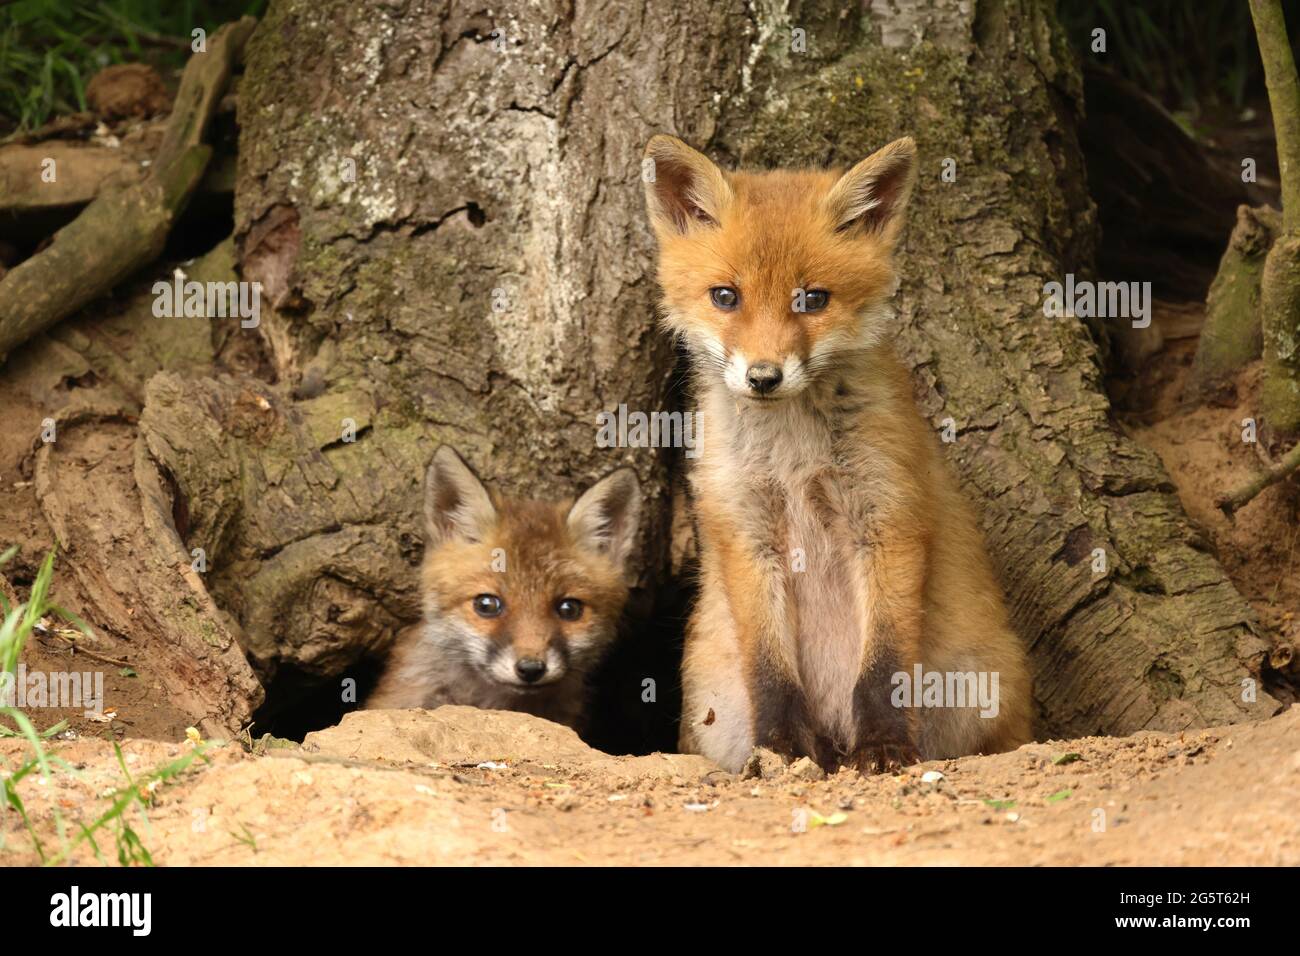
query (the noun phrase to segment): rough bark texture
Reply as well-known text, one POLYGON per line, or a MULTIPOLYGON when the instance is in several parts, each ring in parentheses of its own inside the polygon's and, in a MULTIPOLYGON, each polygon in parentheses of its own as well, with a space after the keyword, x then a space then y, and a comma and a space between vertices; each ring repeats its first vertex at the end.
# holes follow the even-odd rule
MULTIPOLYGON (((47 441, 35 440, 23 474, 33 480, 42 511, 59 544, 59 574, 70 568, 77 586, 61 585, 60 595, 72 593, 95 629, 136 660, 147 660, 169 700, 189 714, 203 733, 226 737, 247 725, 265 694, 241 647, 239 627, 216 603, 176 529, 185 525, 170 475, 152 458, 136 425, 148 383, 163 370, 190 377, 212 373, 214 367, 254 367, 240 361, 227 330, 196 319, 157 320, 152 314, 151 275, 128 289, 127 306, 115 309, 105 302, 15 351, 4 368, 13 383, 49 412, 54 428, 47 441)), ((188 274, 198 281, 233 281, 233 247, 227 242, 194 264, 188 274)))
MULTIPOLYGON (((680 453, 596 447, 596 413, 624 404, 647 412, 679 405, 675 351, 654 327, 651 241, 641 204, 641 148, 653 132, 674 132, 726 163, 852 163, 900 134, 916 135, 924 162, 904 252, 898 344, 914 368, 919 403, 937 426, 951 416, 960 434, 949 455, 980 508, 1018 629, 1032 649, 1042 733, 1072 734, 1210 725, 1273 712, 1271 698, 1243 703, 1240 682, 1257 671, 1266 647, 1249 626, 1250 611, 1187 521, 1155 456, 1126 440, 1110 422, 1095 343, 1081 322, 1043 317, 1043 283, 1089 267, 1095 227, 1075 134, 1081 82, 1060 30, 1038 0, 874 1, 864 15, 831 3, 687 2, 540 4, 493 18, 480 4, 427 0, 274 2, 249 46, 243 85, 236 235, 244 278, 262 281, 277 309, 260 324, 274 366, 258 375, 157 375, 144 389, 140 439, 173 489, 173 514, 185 549, 205 548, 210 570, 204 579, 266 682, 290 670, 333 679, 416 617, 414 568, 422 545, 417 500, 423 468, 438 441, 453 442, 486 479, 515 494, 567 495, 620 464, 633 464, 648 491, 638 581, 656 595, 669 573, 669 479, 680 453), (792 29, 806 30, 807 53, 791 50, 792 29), (945 157, 955 161, 956 182, 941 179, 945 157), (1093 572, 1094 548, 1105 552, 1106 571, 1093 572)), ((639 706, 639 676, 623 694, 639 706)), ((650 673, 666 688, 675 671, 650 673)))

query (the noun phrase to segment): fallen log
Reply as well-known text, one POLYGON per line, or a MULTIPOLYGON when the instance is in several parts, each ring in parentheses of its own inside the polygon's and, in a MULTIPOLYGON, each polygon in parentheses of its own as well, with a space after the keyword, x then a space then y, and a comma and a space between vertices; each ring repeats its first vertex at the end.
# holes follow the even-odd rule
MULTIPOLYGON (((212 551, 201 562, 187 539, 186 501, 180 499, 169 466, 153 456, 139 427, 148 383, 162 371, 196 380, 232 357, 231 335, 221 324, 192 318, 159 319, 152 312, 154 271, 146 268, 116 292, 117 303, 89 307, 16 351, 6 378, 24 389, 52 420, 51 441, 31 435, 31 452, 16 464, 18 474, 33 481, 35 501, 59 548, 62 601, 94 626, 97 653, 126 661, 161 684, 167 700, 206 736, 231 737, 247 726, 264 699, 263 687, 244 653, 241 625, 216 604, 207 587, 215 565, 212 551)), ((226 241, 185 268, 186 277, 203 284, 237 281, 232 242, 226 241)))
POLYGON ((205 172, 213 150, 202 141, 210 119, 216 111, 235 64, 257 21, 248 16, 215 32, 205 53, 196 54, 187 64, 164 139, 147 177, 137 185, 101 193, 73 222, 57 233, 48 248, 22 263, 0 279, 0 362, 18 345, 45 330, 104 293, 161 254, 170 231, 205 172))
POLYGON ((115 149, 86 143, 53 141, 36 145, 11 145, 0 147, 0 212, 8 216, 32 215, 46 211, 86 205, 99 194, 111 188, 136 184, 147 177, 147 169, 135 151, 123 148, 115 149), (42 172, 51 162, 58 175, 51 181, 42 180, 42 172))
MULTIPOLYGON (((5 217, 6 230, 11 231, 15 223, 38 222, 51 213, 75 215, 102 193, 138 184, 147 177, 163 132, 164 122, 159 122, 155 130, 150 130, 137 141, 124 141, 116 148, 80 142, 52 141, 34 145, 16 144, 0 145, 0 216, 5 217), (50 182, 42 181, 41 174, 46 160, 54 160, 58 178, 50 182)), ((233 192, 236 162, 233 153, 221 152, 213 157, 197 189, 197 193, 229 194, 233 192)))

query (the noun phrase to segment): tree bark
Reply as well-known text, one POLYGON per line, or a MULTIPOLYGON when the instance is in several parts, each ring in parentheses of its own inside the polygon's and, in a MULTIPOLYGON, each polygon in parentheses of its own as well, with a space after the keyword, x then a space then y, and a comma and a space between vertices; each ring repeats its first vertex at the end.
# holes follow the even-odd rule
MULTIPOLYGON (((681 452, 596 447, 596 415, 623 405, 646 412, 683 406, 676 352, 654 324, 653 254, 641 201, 641 148, 653 132, 673 132, 729 164, 852 163, 899 135, 914 134, 924 158, 903 258, 898 344, 914 370, 918 402, 937 428, 954 419, 950 459, 977 503, 1016 625, 1032 652, 1041 734, 1115 733, 1209 725, 1270 714, 1278 705, 1265 693, 1244 701, 1241 681, 1257 676, 1267 646, 1252 631, 1250 610, 1185 517, 1156 457, 1123 437, 1111 421, 1095 342, 1080 321, 1043 316, 1044 283, 1089 270, 1096 230, 1075 132, 1082 97, 1078 69, 1047 4, 1036 0, 875 1, 861 18, 829 2, 677 0, 534 4, 495 21, 478 4, 426 1, 274 0, 247 50, 235 230, 244 279, 262 281, 272 304, 259 327, 274 367, 260 376, 156 376, 147 387, 140 429, 149 455, 172 481, 184 548, 203 547, 213 563, 205 582, 231 617, 264 682, 293 671, 333 682, 418 615, 414 570, 422 543, 418 486, 435 444, 452 442, 488 481, 515 495, 568 495, 620 464, 635 466, 648 493, 637 577, 644 596, 670 593, 671 496, 681 452)), ((618 692, 638 704, 641 677, 671 688, 677 673, 659 659, 618 692)))

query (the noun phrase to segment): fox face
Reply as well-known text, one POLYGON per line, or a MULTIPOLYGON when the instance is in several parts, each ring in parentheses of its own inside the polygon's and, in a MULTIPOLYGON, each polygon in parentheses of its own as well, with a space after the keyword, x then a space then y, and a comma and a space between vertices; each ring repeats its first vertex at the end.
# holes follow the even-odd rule
POLYGON ((492 496, 454 450, 444 445, 435 455, 427 474, 425 490, 426 551, 422 575, 426 638, 435 643, 445 659, 471 669, 481 679, 510 694, 529 695, 560 683, 567 676, 584 673, 614 637, 627 593, 623 570, 637 530, 640 495, 636 474, 625 468, 606 476, 571 505, 509 500, 492 496))
POLYGON ((758 404, 798 395, 830 368, 843 352, 869 348, 883 339, 887 330, 883 304, 896 287, 893 253, 915 177, 915 144, 909 137, 893 142, 841 175, 835 171, 724 172, 703 155, 671 136, 652 137, 645 154, 653 162, 654 180, 646 184, 647 206, 660 249, 659 280, 664 292, 664 325, 687 341, 703 374, 718 376, 736 396, 758 404))

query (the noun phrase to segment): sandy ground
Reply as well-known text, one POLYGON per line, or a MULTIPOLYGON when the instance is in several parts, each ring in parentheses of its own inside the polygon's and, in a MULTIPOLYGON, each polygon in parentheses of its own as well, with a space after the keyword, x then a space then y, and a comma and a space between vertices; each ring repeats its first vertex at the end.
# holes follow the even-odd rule
POLYGON ((1270 448, 1266 435, 1257 433, 1253 442, 1243 440, 1248 434, 1243 424, 1257 416, 1263 369, 1259 362, 1250 363, 1211 401, 1193 400, 1187 396, 1186 387, 1198 340, 1187 331, 1199 329, 1204 307, 1198 303, 1171 304, 1156 302, 1155 321, 1166 341, 1156 360, 1145 362, 1138 371, 1115 377, 1108 383, 1121 427, 1139 443, 1155 451, 1172 478, 1185 511, 1238 590, 1256 611, 1261 635, 1273 645, 1262 676, 1268 692, 1289 705, 1300 699, 1300 484, 1294 480, 1272 485, 1229 519, 1215 504, 1217 496, 1244 484, 1262 469, 1273 465, 1282 448, 1270 448))
MULTIPOLYGON (((676 755, 612 758, 589 748, 567 729, 523 714, 446 707, 435 711, 357 712, 298 746, 254 755, 231 743, 152 793, 147 825, 136 810, 128 818, 156 863, 169 865, 495 864, 612 865, 711 864, 913 864, 1300 865, 1300 711, 1293 709, 1266 722, 1174 735, 1154 733, 1029 744, 1012 753, 922 764, 897 775, 866 777, 846 770, 826 780, 809 765, 773 766, 748 777, 726 774, 701 758, 676 755)), ((110 804, 102 794, 125 781, 109 742, 86 739, 60 743, 56 751, 78 773, 56 772, 47 785, 29 777, 19 785, 34 825, 52 851, 59 847, 52 813, 57 806, 66 821, 89 823, 110 804)), ((151 769, 181 755, 190 745, 131 739, 122 746, 129 771, 144 786, 151 769)), ((16 813, 2 815, 5 863, 38 862, 16 813)), ((5 741, 0 750, 8 770, 22 746, 5 741)), ((95 857, 84 847, 72 859, 89 864, 95 857)), ((111 834, 100 845, 113 858, 111 834)))

